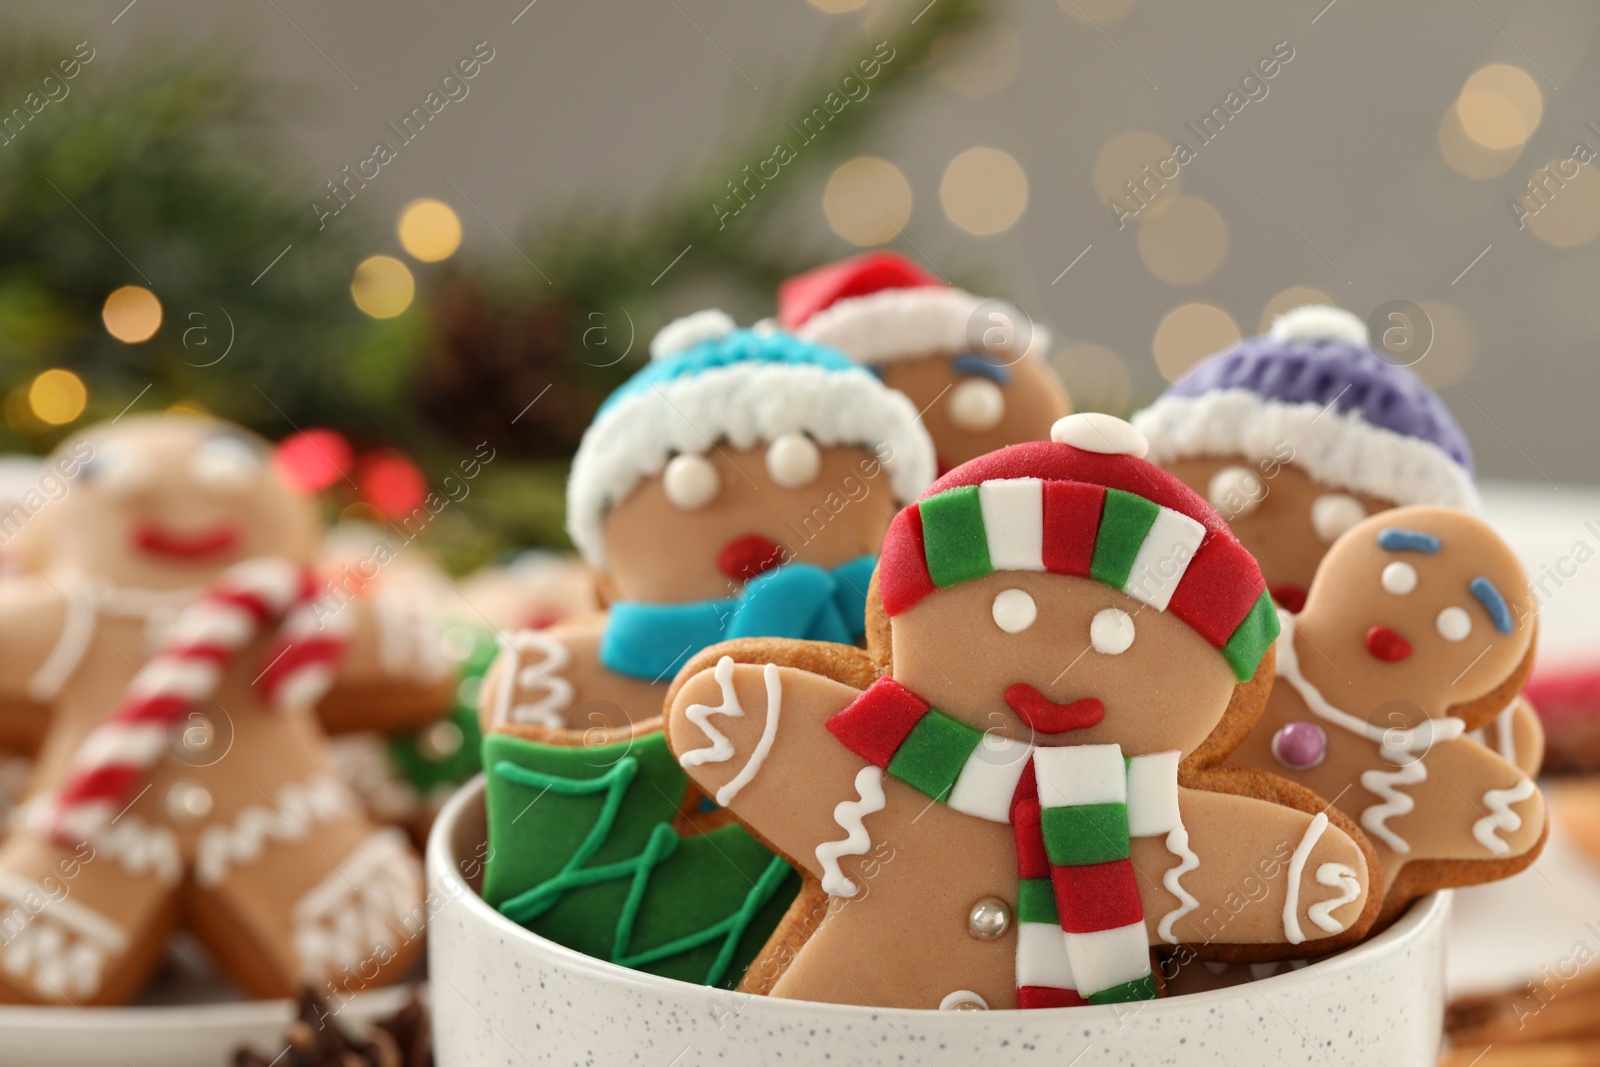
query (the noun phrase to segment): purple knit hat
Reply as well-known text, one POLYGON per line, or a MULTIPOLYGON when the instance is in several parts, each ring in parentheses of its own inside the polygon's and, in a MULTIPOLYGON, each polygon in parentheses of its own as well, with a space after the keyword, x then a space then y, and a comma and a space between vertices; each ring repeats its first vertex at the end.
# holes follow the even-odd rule
POLYGON ((1438 396, 1409 369, 1389 363, 1369 347, 1365 324, 1352 314, 1332 307, 1306 306, 1279 317, 1268 334, 1247 339, 1233 349, 1204 361, 1132 420, 1150 442, 1150 459, 1156 463, 1199 456, 1241 456, 1251 460, 1284 459, 1284 446, 1293 450, 1291 462, 1325 484, 1406 504, 1431 504, 1473 509, 1478 506, 1470 448, 1461 429, 1438 396))

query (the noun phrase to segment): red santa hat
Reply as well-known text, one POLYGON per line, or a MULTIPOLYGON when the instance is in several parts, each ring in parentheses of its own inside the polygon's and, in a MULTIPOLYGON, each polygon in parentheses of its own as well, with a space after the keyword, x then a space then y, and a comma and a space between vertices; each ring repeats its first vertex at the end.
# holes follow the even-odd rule
POLYGON ((942 353, 978 351, 1008 360, 1026 355, 1043 356, 1049 345, 1049 333, 1009 302, 982 298, 947 285, 896 252, 878 251, 828 264, 784 281, 778 292, 778 322, 804 339, 842 351, 856 361, 869 365, 942 353))

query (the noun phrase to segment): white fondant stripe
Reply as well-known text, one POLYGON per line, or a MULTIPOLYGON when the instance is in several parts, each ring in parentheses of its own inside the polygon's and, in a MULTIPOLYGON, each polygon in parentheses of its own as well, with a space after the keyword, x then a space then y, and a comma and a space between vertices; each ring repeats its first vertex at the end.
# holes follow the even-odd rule
POLYGON ((994 734, 986 734, 967 759, 955 782, 947 801, 950 807, 965 814, 1000 823, 1008 823, 1010 819, 1010 806, 1017 784, 1027 765, 1033 746, 994 734))
MULTIPOLYGON (((1523 820, 1509 805, 1529 800, 1534 794, 1535 788, 1532 779, 1524 778, 1508 789, 1489 789, 1482 800, 1491 813, 1477 820, 1473 827, 1473 835, 1481 845, 1496 856, 1508 855, 1513 849, 1496 831, 1514 832, 1520 829, 1523 820)), ((1501 724, 1501 730, 1510 729, 1506 724, 1501 724)))
POLYGON ((1183 826, 1179 810, 1177 775, 1180 758, 1178 750, 1132 757, 1128 764, 1127 805, 1130 837, 1140 837, 1166 834, 1183 826))
POLYGON ((1018 986, 1040 986, 1069 990, 1077 988, 1064 934, 1060 926, 1055 924, 1024 922, 1017 925, 1018 937, 1016 952, 1016 978, 1018 986))
POLYGON ((1037 477, 986 481, 979 486, 979 499, 991 565, 997 570, 1018 570, 1043 571, 1043 481, 1037 477))
POLYGON ((1120 927, 1088 933, 1068 933, 1064 935, 1067 953, 1080 996, 1087 996, 1150 975, 1148 933, 1142 921, 1120 927))
POLYGON ((90 732, 73 760, 81 766, 95 766, 117 763, 152 764, 166 751, 170 738, 170 729, 164 724, 146 723, 126 728, 107 727, 90 732))
POLYGON ((1123 587, 1124 592, 1160 611, 1164 611, 1200 546, 1206 531, 1200 522, 1169 508, 1161 507, 1134 560, 1127 580, 1123 587))
POLYGON ((882 786, 884 771, 880 768, 870 764, 859 771, 855 779, 857 801, 842 801, 834 808, 834 820, 848 835, 843 839, 819 844, 815 850, 815 855, 823 870, 822 888, 832 896, 853 897, 860 888, 841 872, 839 861, 844 856, 863 855, 872 844, 863 822, 864 816, 882 810, 886 802, 882 786))
POLYGON ((1047 747, 1037 749, 1034 757, 1041 806, 1046 808, 1108 803, 1123 803, 1127 801, 1128 780, 1120 746, 1112 744, 1047 747))

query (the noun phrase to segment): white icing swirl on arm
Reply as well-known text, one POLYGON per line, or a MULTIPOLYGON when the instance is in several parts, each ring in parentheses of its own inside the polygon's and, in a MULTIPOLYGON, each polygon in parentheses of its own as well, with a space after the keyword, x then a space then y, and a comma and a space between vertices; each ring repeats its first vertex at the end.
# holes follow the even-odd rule
POLYGON ((1397 852, 1403 854, 1411 852, 1410 843, 1388 827, 1387 822, 1390 818, 1410 813, 1415 808, 1415 799, 1400 791, 1400 786, 1415 785, 1427 779, 1427 769, 1419 758, 1393 772, 1374 769, 1363 772, 1360 779, 1362 786, 1374 794, 1384 798, 1382 803, 1369 806, 1361 813, 1361 824, 1369 834, 1380 839, 1397 852))
POLYGON ((1318 813, 1307 827, 1300 842, 1292 854, 1287 874, 1286 898, 1283 911, 1283 924, 1286 940, 1291 944, 1300 944, 1306 940, 1299 923, 1299 886, 1310 852, 1327 828, 1329 821, 1326 813, 1318 813))
POLYGON ((499 679, 499 685, 491 710, 491 724, 520 723, 560 728, 566 725, 562 712, 571 704, 574 694, 572 683, 558 673, 571 664, 571 653, 567 646, 552 636, 533 630, 520 630, 503 642, 508 662, 499 679), (514 695, 522 690, 545 689, 544 695, 531 702, 513 703, 514 695), (523 652, 542 652, 543 658, 526 666, 518 666, 523 652))
POLYGON ((1168 851, 1180 857, 1180 864, 1168 870, 1163 876, 1163 886, 1180 901, 1179 905, 1164 915, 1158 925, 1158 936, 1168 943, 1176 944, 1178 940, 1173 929, 1175 923, 1198 907, 1198 900, 1181 885, 1181 877, 1199 867, 1199 857, 1190 849, 1186 828, 1180 825, 1169 832, 1165 841, 1168 851))
MULTIPOLYGON (((1510 806, 1530 799, 1536 790, 1532 779, 1524 778, 1509 789, 1491 789, 1485 792, 1483 802, 1491 814, 1477 820, 1473 826, 1473 835, 1482 846, 1496 856, 1504 856, 1512 851, 1511 846, 1496 831, 1514 832, 1521 828, 1523 819, 1510 806)), ((1502 729, 1509 728, 1502 724, 1502 729)))
POLYGON ((1317 883, 1326 887, 1341 889, 1340 895, 1311 905, 1308 909, 1308 918, 1326 933, 1337 934, 1344 932, 1347 926, 1331 916, 1334 910, 1357 899, 1361 892, 1360 880, 1352 868, 1342 863, 1326 862, 1319 866, 1315 876, 1317 883))
POLYGON ((863 816, 882 810, 886 802, 882 786, 883 770, 875 765, 868 764, 857 773, 854 784, 859 800, 841 802, 834 808, 834 820, 848 834, 844 839, 819 844, 814 852, 823 869, 822 888, 832 896, 854 897, 860 888, 842 873, 839 863, 840 857, 864 855, 871 846, 871 839, 864 826, 863 816))
MULTIPOLYGON (((685 768, 708 763, 724 763, 734 756, 735 749, 729 738, 709 722, 710 716, 720 714, 732 718, 742 718, 745 714, 733 684, 734 660, 728 656, 722 656, 714 669, 714 676, 721 690, 722 702, 716 706, 694 704, 687 709, 686 715, 711 741, 711 745, 684 753, 678 762, 685 768)), ((717 791, 714 798, 718 805, 726 807, 760 770, 773 744, 781 715, 782 691, 780 674, 777 665, 769 663, 762 667, 767 699, 767 714, 760 739, 743 768, 717 791)))

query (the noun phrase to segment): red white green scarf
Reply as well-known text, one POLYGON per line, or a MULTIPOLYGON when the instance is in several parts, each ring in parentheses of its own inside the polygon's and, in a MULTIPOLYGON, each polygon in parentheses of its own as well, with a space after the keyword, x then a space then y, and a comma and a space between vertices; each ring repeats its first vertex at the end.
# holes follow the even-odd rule
MULTIPOLYGON (((1019 876, 1016 911, 1018 1005, 1024 1009, 1153 999, 1157 994, 1150 968, 1148 935, 1130 851, 1130 838, 1166 834, 1169 848, 1188 850, 1177 803, 1178 751, 1124 758, 1119 745, 1036 746, 985 733, 935 708, 894 679, 885 676, 826 723, 847 748, 916 790, 963 813, 1014 826, 1019 876)), ((1162 936, 1194 900, 1165 880, 1183 904, 1162 921, 1162 936)), ((1177 874, 1193 869, 1189 852, 1177 874)))

